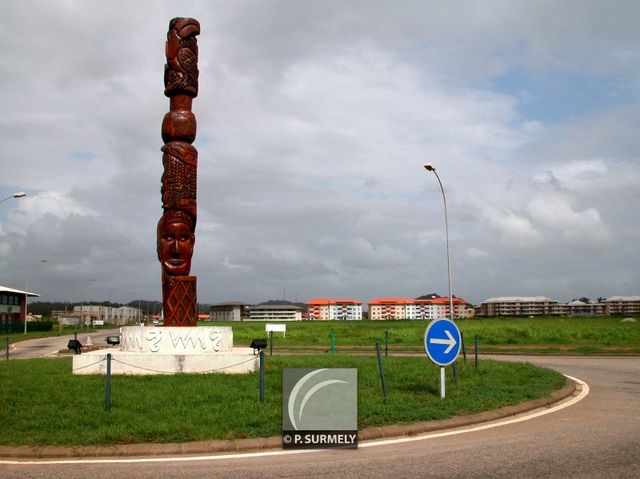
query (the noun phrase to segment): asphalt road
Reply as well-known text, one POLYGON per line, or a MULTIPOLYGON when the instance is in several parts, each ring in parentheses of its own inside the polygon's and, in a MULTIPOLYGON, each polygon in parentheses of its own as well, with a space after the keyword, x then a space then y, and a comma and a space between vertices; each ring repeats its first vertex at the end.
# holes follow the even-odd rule
MULTIPOLYGON (((67 335, 63 336, 49 337, 17 342, 10 345, 10 359, 18 359, 39 358, 51 356, 55 355, 60 350, 67 348, 68 341, 74 337, 74 335, 67 335)), ((103 330, 96 330, 78 333, 77 337, 84 346, 88 343, 88 336, 93 344, 97 344, 106 345, 105 338, 110 335, 119 334, 119 328, 115 329, 103 330)))
POLYGON ((320 452, 282 455, 247 455, 234 458, 207 458, 168 460, 156 458, 152 461, 125 462, 0 465, 0 478, 56 478, 60 477, 117 478, 203 478, 218 477, 241 478, 374 478, 634 478, 640 477, 640 358, 582 358, 530 357, 511 359, 524 360, 551 367, 582 380, 589 385, 590 393, 585 399, 560 411, 526 421, 468 433, 374 446, 361 447, 355 451, 320 452))

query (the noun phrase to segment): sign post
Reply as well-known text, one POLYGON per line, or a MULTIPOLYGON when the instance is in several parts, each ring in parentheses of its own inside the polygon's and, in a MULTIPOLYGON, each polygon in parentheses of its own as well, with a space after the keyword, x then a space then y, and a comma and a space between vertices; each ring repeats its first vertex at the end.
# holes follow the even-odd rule
POLYGON ((445 366, 452 364, 457 358, 459 354, 461 345, 461 334, 454 322, 448 319, 439 319, 431 322, 425 330, 424 343, 425 349, 428 356, 435 364, 440 366, 440 394, 441 398, 445 399, 445 366))

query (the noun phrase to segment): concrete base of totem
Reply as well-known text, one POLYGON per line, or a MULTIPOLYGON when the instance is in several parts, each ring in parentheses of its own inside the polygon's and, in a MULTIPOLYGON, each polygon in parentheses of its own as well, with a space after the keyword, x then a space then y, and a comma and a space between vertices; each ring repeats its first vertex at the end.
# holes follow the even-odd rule
POLYGON ((232 374, 252 373, 258 371, 259 365, 258 357, 251 348, 233 348, 233 335, 231 327, 151 327, 134 326, 120 328, 120 346, 85 353, 73 356, 73 374, 106 374, 107 362, 107 354, 111 354, 111 375, 154 375, 187 373, 198 374, 209 374, 213 373, 232 374))

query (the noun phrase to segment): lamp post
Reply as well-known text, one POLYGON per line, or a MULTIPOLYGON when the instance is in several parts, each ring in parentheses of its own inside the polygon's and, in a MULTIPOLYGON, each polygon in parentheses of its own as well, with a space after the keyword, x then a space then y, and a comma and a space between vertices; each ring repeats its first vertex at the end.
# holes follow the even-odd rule
POLYGON ((112 318, 113 314, 113 308, 111 304, 111 301, 112 293, 117 290, 121 288, 119 286, 111 289, 109 293, 108 300, 110 311, 109 317, 112 318))
MULTIPOLYGON (((25 279, 25 312, 24 331, 25 336, 27 333, 28 308, 28 280, 30 268, 29 269, 28 267, 27 272, 25 279)), ((35 266, 39 264, 47 262, 47 260, 46 259, 42 259, 32 264, 31 267, 35 266)))
POLYGON ((24 192, 16 192, 4 198, 0 199, 0 203, 1 203, 11 198, 20 198, 26 196, 26 193, 24 192))
MULTIPOLYGON (((81 331, 83 329, 84 315, 84 302, 87 300, 83 300, 81 305, 80 306, 81 319, 80 322, 80 327, 81 331)), ((92 285, 91 284, 96 282, 97 280, 95 278, 88 281, 85 285, 85 289, 84 296, 88 295, 87 294, 87 288, 92 285)), ((92 314, 90 303, 89 301, 89 310, 88 308, 89 315, 88 317, 91 322, 91 312, 92 314)), ((87 325, 87 329, 89 329, 89 325, 87 325)))
POLYGON ((448 276, 448 290, 449 294, 450 316, 452 322, 454 319, 453 299, 452 292, 452 279, 450 258, 449 243, 448 223, 447 206, 445 192, 439 176, 435 168, 432 164, 428 163, 423 166, 426 170, 434 173, 438 181, 442 194, 444 205, 445 233, 448 276))

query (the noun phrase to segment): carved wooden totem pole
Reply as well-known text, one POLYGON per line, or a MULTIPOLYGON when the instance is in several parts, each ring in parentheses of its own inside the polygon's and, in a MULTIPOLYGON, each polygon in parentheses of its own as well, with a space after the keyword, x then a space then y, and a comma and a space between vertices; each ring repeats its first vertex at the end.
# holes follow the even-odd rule
POLYGON ((195 239, 195 230, 197 215, 196 186, 197 180, 197 149, 191 145, 196 136, 196 118, 191 111, 192 101, 198 92, 198 50, 196 37, 200 32, 199 22, 190 18, 175 18, 170 21, 166 45, 166 61, 164 78, 165 94, 170 100, 170 111, 165 115, 162 123, 163 155, 163 171, 161 191, 163 214, 157 225, 157 252, 162 268, 163 313, 165 326, 197 326, 197 315, 196 277, 189 275, 195 239))

